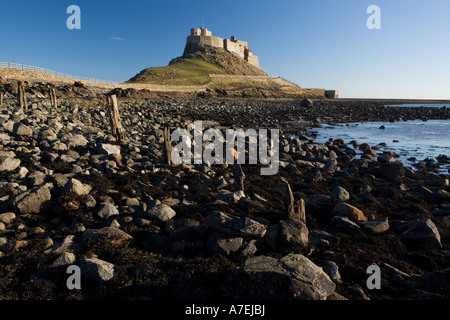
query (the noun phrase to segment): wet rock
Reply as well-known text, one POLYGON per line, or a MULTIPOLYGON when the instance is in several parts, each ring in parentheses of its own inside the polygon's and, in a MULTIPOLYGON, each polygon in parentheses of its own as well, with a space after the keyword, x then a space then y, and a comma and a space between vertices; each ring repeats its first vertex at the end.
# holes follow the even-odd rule
POLYGON ((388 219, 386 216, 385 218, 375 219, 377 220, 372 220, 364 222, 359 222, 358 224, 364 229, 376 234, 385 232, 390 229, 389 228, 389 224, 388 219))
POLYGON ((331 219, 329 224, 326 227, 326 231, 333 233, 340 232, 341 232, 350 234, 361 228, 357 225, 357 224, 350 220, 346 217, 340 216, 336 216, 331 219))
POLYGON ((238 236, 263 237, 266 231, 265 227, 260 223, 256 221, 246 217, 235 217, 221 212, 215 211, 210 214, 206 219, 207 225, 213 229, 221 233, 238 236))
POLYGON ((279 229, 279 238, 280 244, 282 248, 289 249, 294 247, 297 248, 303 248, 307 247, 308 243, 308 230, 305 224, 301 220, 293 219, 287 219, 278 223, 279 229))
POLYGON ((114 265, 108 262, 101 260, 97 258, 86 258, 88 259, 83 259, 80 263, 81 272, 83 276, 96 283, 102 283, 106 282, 110 280, 114 277, 114 265))
POLYGON ((336 204, 332 211, 333 214, 346 216, 347 217, 351 220, 356 222, 357 221, 367 221, 368 219, 364 214, 362 211, 355 207, 345 203, 339 203, 337 204, 336 204))
POLYGON ((303 255, 297 254, 291 254, 278 260, 274 258, 266 256, 260 256, 252 257, 247 259, 244 266, 232 274, 227 279, 220 287, 222 293, 225 298, 240 299, 240 300, 251 299, 258 295, 258 299, 265 300, 288 300, 292 299, 307 300, 324 300, 335 290, 336 286, 322 268, 316 265, 303 255))
POLYGON ((176 216, 176 212, 169 206, 164 204, 158 204, 152 207, 151 207, 146 211, 146 215, 151 218, 163 222, 169 221, 170 220, 176 216))
POLYGON ((51 207, 51 195, 50 186, 51 185, 47 184, 42 186, 34 188, 17 196, 14 200, 12 204, 15 210, 21 213, 35 214, 49 210, 51 207))
POLYGON ((20 166, 21 161, 22 160, 11 157, 4 156, 0 156, 0 171, 13 171, 20 166))
POLYGON ((442 247, 440 235, 438 230, 435 224, 429 219, 425 219, 421 220, 415 221, 408 223, 407 231, 406 229, 401 236, 402 241, 410 245, 421 247, 431 247, 438 248, 442 247))
POLYGON ((393 181, 398 181, 402 179, 405 175, 405 170, 403 164, 399 162, 391 162, 383 164, 380 168, 379 167, 378 173, 383 177, 388 180, 393 181))
POLYGON ((102 203, 101 202, 99 212, 98 210, 97 214, 100 218, 107 219, 112 216, 120 214, 119 213, 118 209, 112 204, 110 203, 102 203))
POLYGON ((347 200, 350 199, 350 195, 348 191, 345 189, 339 186, 337 186, 333 188, 330 193, 330 197, 337 200, 342 202, 347 200))
POLYGON ((241 247, 243 243, 243 238, 234 236, 226 235, 214 233, 208 238, 207 245, 209 250, 214 254, 221 254, 226 256, 232 254, 236 253, 241 247))

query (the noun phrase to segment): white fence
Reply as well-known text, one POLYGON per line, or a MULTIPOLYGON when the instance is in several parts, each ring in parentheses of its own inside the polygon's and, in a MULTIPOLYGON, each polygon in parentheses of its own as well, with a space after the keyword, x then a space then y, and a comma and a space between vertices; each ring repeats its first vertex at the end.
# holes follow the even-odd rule
POLYGON ((80 77, 54 71, 40 67, 21 64, 9 62, 1 62, 0 60, 0 67, 7 67, 22 70, 29 70, 42 72, 53 75, 59 77, 66 78, 74 80, 86 81, 91 82, 103 83, 112 84, 118 84, 119 82, 110 81, 97 79, 93 78, 84 77, 80 77))

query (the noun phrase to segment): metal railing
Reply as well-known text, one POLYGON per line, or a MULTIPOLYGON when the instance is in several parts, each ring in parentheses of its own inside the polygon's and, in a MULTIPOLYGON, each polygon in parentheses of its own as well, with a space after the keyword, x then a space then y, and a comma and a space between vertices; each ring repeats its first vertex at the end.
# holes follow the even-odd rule
POLYGON ((100 83, 115 84, 119 84, 119 82, 98 79, 85 77, 80 77, 54 71, 47 69, 35 66, 26 65, 17 63, 7 62, 1 62, 0 60, 0 67, 7 67, 16 69, 21 70, 26 70, 37 71, 45 73, 59 77, 75 80, 93 82, 100 83))

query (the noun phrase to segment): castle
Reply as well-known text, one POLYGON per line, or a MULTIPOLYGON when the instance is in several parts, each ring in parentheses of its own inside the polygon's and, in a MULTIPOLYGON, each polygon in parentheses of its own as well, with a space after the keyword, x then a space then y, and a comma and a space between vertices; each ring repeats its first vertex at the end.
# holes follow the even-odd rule
POLYGON ((191 36, 188 36, 184 54, 191 53, 200 50, 204 46, 223 48, 229 52, 237 54, 240 57, 251 64, 259 68, 259 62, 257 56, 253 55, 252 51, 248 47, 248 42, 236 40, 236 37, 233 36, 229 39, 223 39, 219 37, 214 37, 209 29, 203 28, 191 28, 191 36))

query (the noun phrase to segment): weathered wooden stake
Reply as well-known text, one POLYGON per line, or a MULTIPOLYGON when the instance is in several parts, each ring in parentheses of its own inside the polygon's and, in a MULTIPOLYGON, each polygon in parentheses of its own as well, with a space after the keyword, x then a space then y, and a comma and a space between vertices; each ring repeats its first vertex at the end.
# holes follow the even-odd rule
POLYGON ((24 105, 23 92, 23 85, 22 81, 18 81, 18 104, 22 110, 24 109, 24 105))
POLYGON ((2 106, 3 102, 3 91, 0 91, 0 108, 2 106))
POLYGON ((54 108, 58 107, 57 106, 56 96, 55 89, 53 88, 49 88, 49 91, 51 106, 54 108))
POLYGON ((163 129, 164 149, 164 154, 165 162, 169 165, 171 166, 172 165, 171 154, 172 150, 172 146, 170 137, 170 133, 169 126, 165 126, 163 129))
POLYGON ((286 200, 285 201, 288 218, 300 220, 304 222, 306 225, 306 220, 305 201, 302 199, 295 201, 289 182, 286 179, 282 178, 281 180, 284 185, 284 191, 286 200))
POLYGON ((111 95, 110 98, 111 103, 110 106, 110 120, 113 134, 120 144, 124 141, 124 130, 121 124, 120 119, 118 106, 117 99, 116 95, 111 95))
POLYGON ((245 175, 242 169, 241 165, 236 163, 233 168, 234 182, 234 191, 244 191, 244 181, 245 175))

